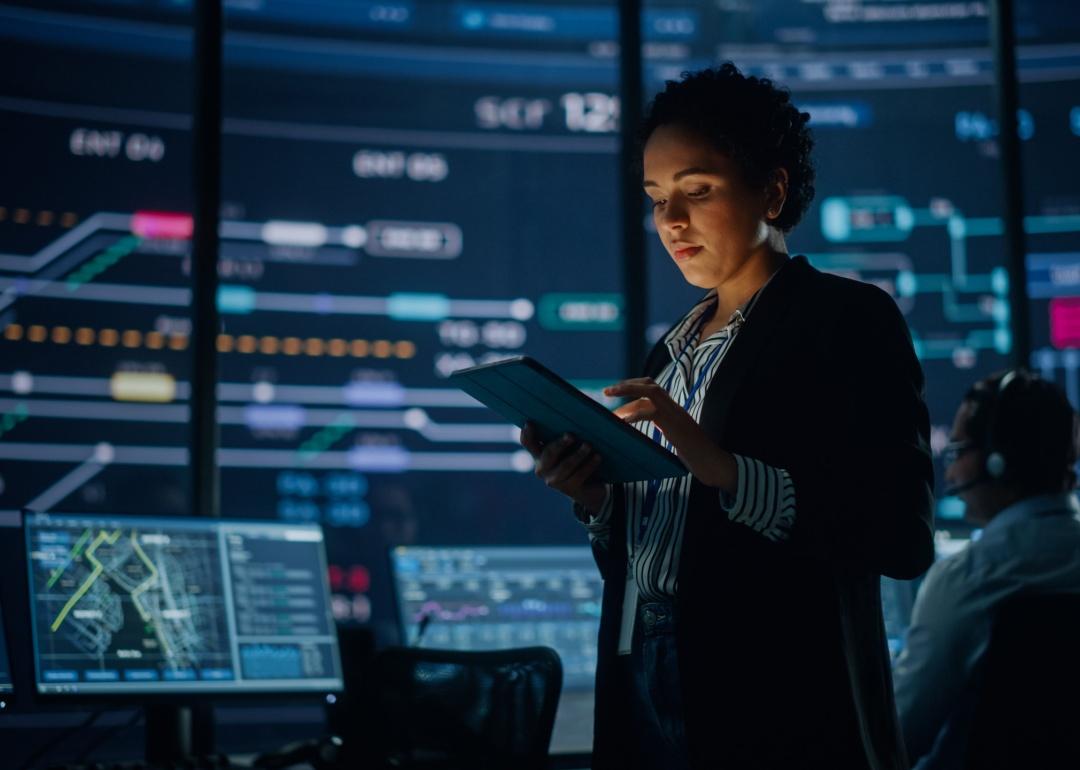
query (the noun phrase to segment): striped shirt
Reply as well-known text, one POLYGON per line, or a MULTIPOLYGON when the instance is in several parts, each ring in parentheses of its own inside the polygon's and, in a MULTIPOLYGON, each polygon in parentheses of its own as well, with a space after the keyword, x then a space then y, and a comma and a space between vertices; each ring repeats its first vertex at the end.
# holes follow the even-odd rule
MULTIPOLYGON (((626 518, 629 567, 635 576, 641 602, 671 600, 678 591, 678 569, 692 480, 691 474, 660 480, 623 483, 627 512, 626 518)), ((764 287, 730 316, 726 325, 703 341, 698 337, 717 305, 715 289, 705 296, 664 339, 672 360, 655 379, 698 422, 708 388, 764 287)), ((795 520, 795 490, 789 473, 755 459, 734 454, 739 478, 734 496, 717 489, 718 512, 774 541, 786 539, 795 520)), ((613 496, 610 484, 600 513, 584 522, 591 540, 605 546, 609 539, 613 517, 613 496)), ((652 422, 642 421, 636 427, 669 450, 676 451, 652 422)))

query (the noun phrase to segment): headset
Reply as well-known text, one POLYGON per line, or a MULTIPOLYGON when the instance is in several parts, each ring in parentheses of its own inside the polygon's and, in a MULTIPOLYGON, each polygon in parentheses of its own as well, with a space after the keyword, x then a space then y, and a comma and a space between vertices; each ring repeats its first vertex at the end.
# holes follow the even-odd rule
POLYGON ((1011 369, 1002 376, 990 405, 987 417, 983 444, 987 454, 984 465, 986 474, 992 479, 999 480, 1005 478, 1009 468, 1009 464, 1006 458, 1007 452, 1005 447, 997 445, 996 440, 997 429, 1001 411, 1001 405, 1005 395, 1011 386, 1014 391, 1018 386, 1012 386, 1012 382, 1019 381, 1023 384, 1031 379, 1022 369, 1011 369))
POLYGON ((1005 395, 1021 386, 1012 384, 1019 381, 1023 384, 1032 381, 1030 376, 1024 369, 1010 369, 1002 376, 995 390, 975 391, 982 394, 976 402, 978 411, 986 410, 986 419, 983 438, 979 445, 986 453, 982 469, 973 479, 945 490, 946 494, 951 496, 963 492, 990 481, 1000 481, 1006 478, 1009 471, 1008 448, 997 444, 997 429, 1001 411, 1001 405, 1005 395))

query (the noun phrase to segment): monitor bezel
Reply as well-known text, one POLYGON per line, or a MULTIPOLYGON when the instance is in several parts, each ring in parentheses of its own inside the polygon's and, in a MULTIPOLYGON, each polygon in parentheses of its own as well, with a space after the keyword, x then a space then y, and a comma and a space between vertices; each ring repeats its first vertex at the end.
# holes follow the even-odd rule
MULTIPOLYGON (((215 689, 171 689, 164 687, 102 691, 73 690, 68 692, 41 689, 39 662, 35 627, 31 627, 29 640, 32 671, 31 689, 33 700, 45 704, 69 703, 73 704, 88 703, 119 705, 160 705, 194 706, 204 704, 209 700, 236 705, 245 702, 272 700, 276 702, 311 703, 334 703, 346 690, 337 623, 331 612, 330 620, 334 633, 338 679, 335 686, 293 690, 273 689, 249 689, 235 679, 215 689)), ((142 514, 57 511, 53 512, 22 509, 20 515, 21 552, 24 559, 23 572, 27 580, 24 596, 28 620, 33 617, 32 565, 29 556, 29 539, 28 520, 33 516, 76 517, 184 522, 202 520, 212 524, 265 525, 276 527, 315 527, 322 533, 322 582, 329 598, 330 592, 326 546, 326 534, 321 524, 313 522, 283 522, 279 520, 233 517, 210 517, 187 515, 150 515, 142 514)))

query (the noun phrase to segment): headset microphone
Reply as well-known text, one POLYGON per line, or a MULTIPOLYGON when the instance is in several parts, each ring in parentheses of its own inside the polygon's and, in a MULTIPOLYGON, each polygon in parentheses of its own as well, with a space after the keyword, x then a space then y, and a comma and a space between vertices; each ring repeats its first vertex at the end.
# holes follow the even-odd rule
POLYGON ((946 496, 954 496, 967 491, 991 480, 990 476, 981 473, 980 475, 970 480, 960 484, 946 488, 944 491, 946 496))

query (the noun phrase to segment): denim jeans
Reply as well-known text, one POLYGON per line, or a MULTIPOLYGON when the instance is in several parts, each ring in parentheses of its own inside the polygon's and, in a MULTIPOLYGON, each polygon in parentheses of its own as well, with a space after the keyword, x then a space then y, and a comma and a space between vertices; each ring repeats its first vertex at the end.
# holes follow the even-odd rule
POLYGON ((632 719, 628 736, 636 745, 637 770, 684 770, 689 767, 685 735, 685 726, 676 648, 674 607, 669 603, 639 602, 631 654, 623 657, 623 669, 628 679, 632 719))

